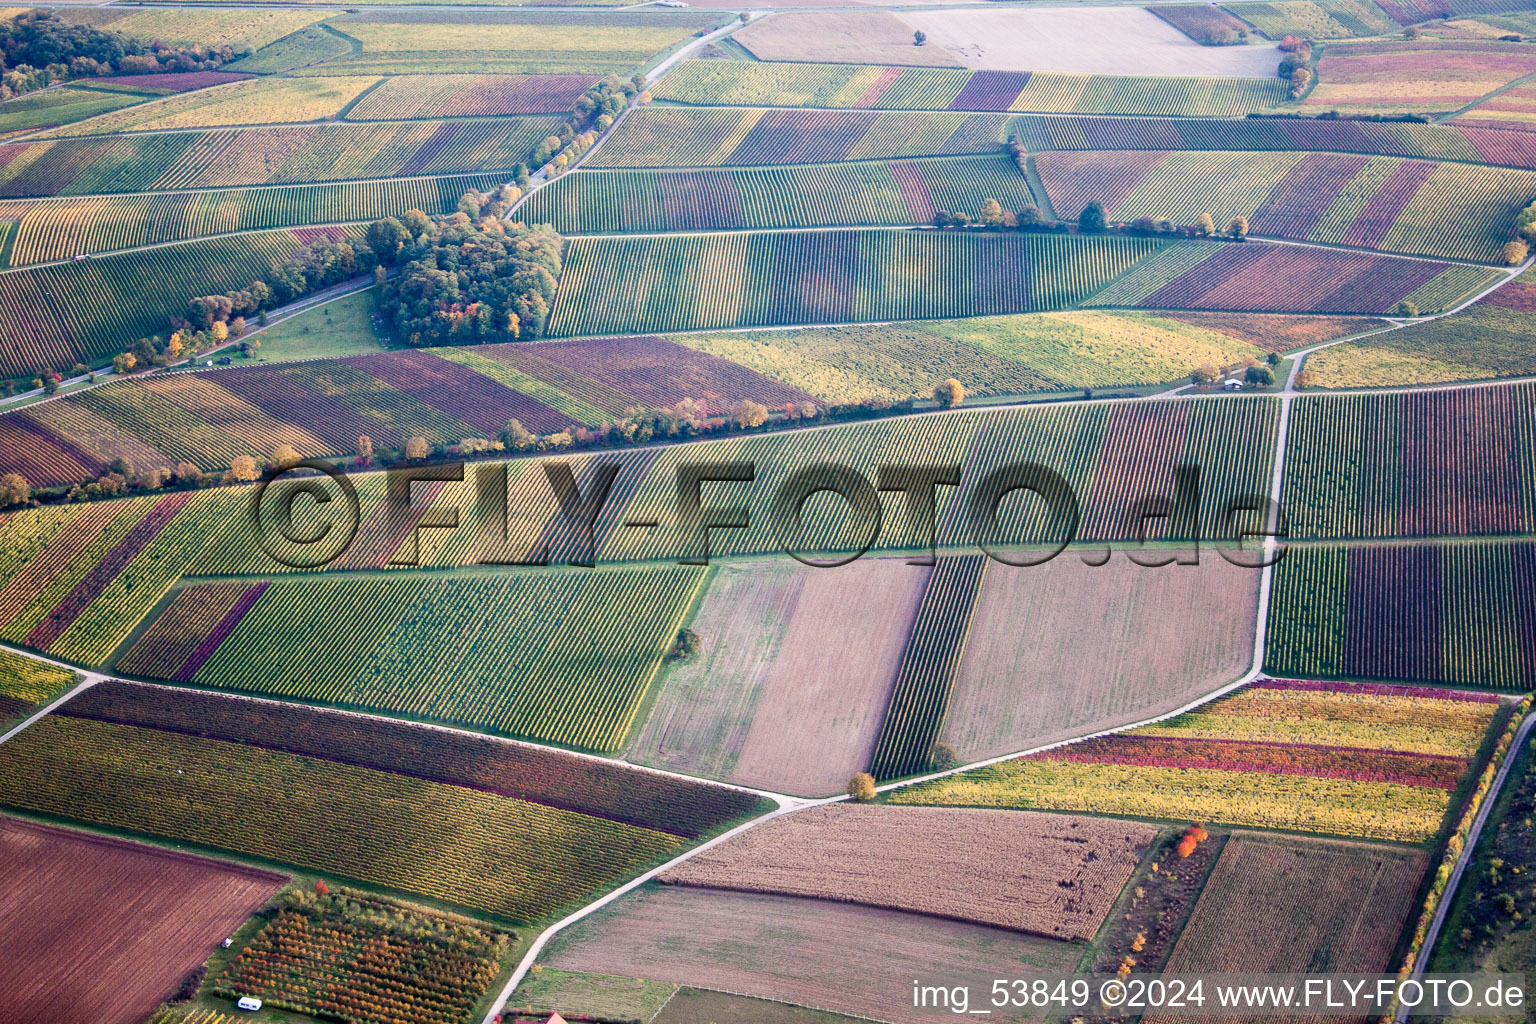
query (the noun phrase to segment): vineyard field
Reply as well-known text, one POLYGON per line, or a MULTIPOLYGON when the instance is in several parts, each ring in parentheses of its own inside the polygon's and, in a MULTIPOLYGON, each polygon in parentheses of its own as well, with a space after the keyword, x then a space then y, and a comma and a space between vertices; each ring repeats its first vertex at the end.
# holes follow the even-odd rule
POLYGON ((1225 9, 1252 25, 1269 38, 1278 40, 1287 35, 1317 39, 1331 39, 1384 34, 1396 31, 1397 25, 1379 5, 1369 0, 1276 0, 1276 2, 1238 2, 1224 5, 1225 9))
POLYGON ((97 253, 237 231, 370 220, 418 209, 431 215, 451 213, 466 190, 491 191, 502 184, 500 176, 480 174, 433 178, 392 179, 320 185, 54 199, 0 202, 0 220, 10 220, 18 226, 9 259, 11 266, 68 259, 80 253, 97 253))
POLYGON ((594 167, 692 167, 831 163, 848 160, 875 160, 919 156, 997 154, 1009 119, 1001 114, 973 114, 957 112, 883 112, 864 110, 829 110, 823 111, 643 106, 625 116, 589 162, 594 167))
POLYGON ((1536 133, 1479 126, 1307 118, 1251 118, 1227 121, 1186 118, 1043 117, 1022 115, 1011 120, 1007 131, 1033 153, 1061 150, 1127 151, 1304 151, 1404 157, 1472 163, 1536 170, 1536 133))
POLYGON ((1498 280, 1500 272, 1488 267, 1395 257, 1360 251, 1263 243, 1219 243, 1184 241, 1165 246, 1158 254, 1139 263, 1087 302, 1089 307, 1371 315, 1392 312, 1404 298, 1425 314, 1449 308, 1498 280))
MULTIPOLYGON (((1431 861, 1424 851, 1239 832, 1228 839, 1165 968, 1169 973, 1314 971, 1374 973, 1389 971, 1395 943, 1415 908, 1415 895, 1431 861), (1358 927, 1362 919, 1373 922, 1370 928, 1358 927)), ((1188 1017, 1148 1014, 1148 1024, 1170 1024, 1188 1017)))
MULTIPOLYGON (((190 297, 239 289, 260 278, 309 243, 294 231, 280 230, 245 234, 132 251, 87 261, 50 264, 0 274, 0 373, 11 378, 46 368, 67 368, 78 362, 95 363, 123 349, 128 340, 169 331, 169 316, 182 314, 190 297)), ((345 237, 355 229, 339 229, 345 237)))
POLYGON ((277 582, 267 588, 236 623, 221 622, 209 636, 214 649, 190 677, 195 685, 399 713, 599 751, 620 746, 683 616, 704 578, 701 569, 677 567, 599 572, 537 572, 449 581, 411 578, 277 582), (464 635, 456 643, 443 642, 472 620, 506 622, 493 636, 464 635), (293 622, 305 621, 305 643, 294 643, 293 622), (526 616, 532 608, 547 609, 548 615, 526 616), (315 674, 317 664, 328 665, 322 677, 315 674))
POLYGON ((1292 549, 1277 567, 1270 607, 1265 660, 1266 670, 1286 675, 1399 680, 1518 691, 1530 689, 1536 679, 1536 615, 1523 582, 1531 571, 1536 551, 1529 543, 1336 548, 1308 547, 1292 549))
POLYGON ((426 896, 512 920, 532 922, 592 893, 680 844, 676 836, 481 791, 247 745, 137 727, 49 716, 5 744, 0 753, 0 804, 228 852, 426 896))
POLYGON ((1317 66, 1318 83, 1303 100, 1302 105, 1348 113, 1442 113, 1455 111, 1509 84, 1536 72, 1536 59, 1523 44, 1497 41, 1433 41, 1400 39, 1328 44, 1317 66))
POLYGON ((1462 312, 1447 317, 1410 325, 1402 329, 1323 350, 1309 357, 1306 364, 1315 385, 1323 388, 1396 387, 1536 375, 1536 362, 1528 345, 1530 308, 1536 288, 1529 284, 1508 284, 1462 312))
POLYGON ((72 671, 6 651, 0 651, 0 728, 10 720, 22 718, 58 697, 80 680, 72 671))
POLYGON ((111 681, 98 684, 58 710, 61 715, 245 744, 499 794, 506 797, 608 819, 684 838, 699 838, 760 807, 759 799, 745 791, 629 769, 614 762, 375 717, 367 718, 285 703, 249 700, 164 687, 111 681))
POLYGON ((882 723, 870 771, 879 781, 917 773, 933 768, 933 748, 943 730, 949 699, 970 628, 974 607, 989 561, 984 554, 941 557, 929 579, 917 617, 907 641, 892 697, 882 723))
POLYGON ((1263 680, 1174 718, 1125 732, 1074 743, 902 790, 891 798, 898 804, 1024 807, 1221 823, 1418 843, 1431 840, 1453 808, 1451 799, 1495 720, 1500 701, 1495 697, 1412 687, 1356 687, 1351 685, 1263 680))
POLYGON ((1234 117, 1273 108, 1286 100, 1286 84, 1275 78, 1171 78, 860 65, 708 60, 687 62, 666 77, 655 92, 657 100, 700 105, 978 111, 1014 111, 1159 116, 1234 117))
POLYGON ((334 118, 346 105, 379 80, 374 77, 346 77, 295 79, 270 77, 242 80, 181 93, 43 133, 44 138, 110 134, 133 131, 163 131, 192 128, 303 122, 334 118))
POLYGON ((1040 175, 1054 205, 1060 210, 1079 210, 1095 199, 1104 203, 1112 220, 1130 222, 1145 216, 1190 225, 1205 212, 1221 227, 1236 215, 1248 218, 1252 234, 1491 263, 1502 262, 1500 249, 1512 233, 1515 215, 1536 196, 1536 172, 1382 157, 1350 157, 1332 154, 1185 152, 1144 151, 1131 153, 1051 152, 1037 158, 1040 175))
POLYGON ((558 124, 558 118, 543 116, 464 121, 298 125, 198 131, 176 131, 0 144, 0 198, 40 197, 332 181, 515 169, 558 124))
POLYGON ((636 238, 577 238, 569 245, 549 331, 553 336, 656 332, 742 326, 959 317, 1050 309, 1081 302, 1162 244, 1148 239, 943 234, 929 232, 851 231, 799 234, 736 234, 636 238))
POLYGON ((1261 359, 1266 349, 1282 350, 1358 332, 1359 320, 1234 314, 1156 314, 1078 311, 975 318, 959 321, 817 328, 800 330, 674 335, 675 342, 724 358, 836 403, 878 396, 893 400, 924 391, 946 375, 960 380, 970 395, 1003 395, 1148 385, 1179 380, 1202 363, 1230 367, 1250 356, 1261 359))
POLYGON ((38 91, 6 102, 0 109, 0 134, 12 133, 75 122, 143 102, 153 96, 152 92, 110 91, 85 88, 66 87, 38 91))
POLYGON ((1294 538, 1331 539, 1509 535, 1531 533, 1536 470, 1527 447, 1518 440, 1528 423, 1536 387, 1524 383, 1483 388, 1423 391, 1403 394, 1315 396, 1300 397, 1293 406, 1282 500, 1294 538))
POLYGON ((812 395, 725 360, 656 338, 632 338, 621 341, 580 341, 417 350, 309 361, 290 366, 203 370, 107 383, 84 393, 0 415, 0 436, 11 441, 17 468, 34 486, 90 480, 119 456, 144 469, 189 461, 205 470, 221 469, 240 454, 262 459, 284 442, 306 457, 349 454, 362 434, 384 447, 400 448, 411 435, 449 446, 469 437, 495 436, 509 418, 517 417, 527 428, 546 434, 609 422, 635 406, 672 407, 687 397, 719 415, 743 398, 773 407, 817 401, 812 395), (454 388, 436 386, 449 379, 454 388))
POLYGON ((532 223, 548 223, 564 234, 931 224, 938 210, 977 217, 986 198, 995 199, 1008 211, 1038 204, 1025 175, 1005 154, 991 157, 947 158, 727 170, 578 172, 561 176, 551 186, 535 191, 518 211, 532 223))
POLYGON ((207 986, 210 993, 231 1000, 248 995, 320 1015, 391 1024, 462 1024, 489 989, 514 936, 457 918, 347 890, 335 891, 287 891, 278 898, 270 919, 207 986))
POLYGON ((363 121, 421 118, 566 113, 585 90, 599 80, 594 76, 584 75, 421 75, 390 78, 355 105, 348 113, 349 119, 363 121))

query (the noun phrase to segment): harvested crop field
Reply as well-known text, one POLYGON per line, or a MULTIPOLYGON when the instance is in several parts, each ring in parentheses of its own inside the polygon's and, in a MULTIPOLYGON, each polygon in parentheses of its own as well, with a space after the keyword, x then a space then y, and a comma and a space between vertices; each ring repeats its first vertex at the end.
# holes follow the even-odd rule
POLYGON ((6 879, 6 898, 0 902, 0 1019, 38 1024, 138 1024, 243 921, 285 881, 282 876, 139 845, 7 818, 0 820, 0 876, 6 879))
POLYGON ((655 707, 627 756, 631 761, 776 791, 821 795, 839 790, 851 775, 866 768, 929 570, 894 559, 863 558, 837 569, 808 568, 781 557, 770 560, 720 565, 690 626, 702 638, 702 651, 691 661, 671 666, 661 686, 655 707))
POLYGON ((1349 317, 1299 316, 1264 314, 1189 313, 1169 313, 1167 318, 1220 333, 1255 345, 1267 351, 1283 352, 1351 335, 1378 326, 1349 317))
POLYGON ((1091 567, 1069 554, 1038 567, 991 566, 981 592, 952 695, 943 737, 966 762, 1061 740, 1086 732, 1119 726, 1174 709, 1241 676, 1251 663, 1260 573, 1231 565, 1213 551, 1204 551, 1199 566, 1140 567, 1118 553, 1103 567, 1091 567))
MULTIPOLYGON (((571 927, 553 940, 542 963, 558 969, 646 977, 860 1015, 899 1024, 932 1024, 934 1011, 915 1010, 905 979, 919 977, 931 985, 969 985, 978 998, 991 990, 991 978, 1070 973, 1083 952, 1077 944, 881 909, 787 897, 646 885, 571 927)), ((995 1011, 990 1020, 1024 1019, 1028 1011, 995 1011)))
POLYGON ((1264 45, 1220 47, 1202 46, 1143 7, 1076 7, 1037 9, 979 9, 903 12, 899 16, 915 30, 927 32, 930 46, 937 43, 956 55, 965 66, 977 68, 1124 75, 1272 77, 1280 56, 1277 47, 1264 45))
MULTIPOLYGON (((1230 837, 1165 968, 1171 974, 1234 972, 1339 972, 1372 974, 1385 971, 1399 932, 1410 911, 1429 857, 1421 850, 1241 833, 1230 837)), ((1168 1015, 1143 1018, 1150 1024, 1202 1019, 1168 1015)))
POLYGON ((762 61, 802 61, 844 63, 888 63, 898 65, 941 66, 958 67, 961 61, 935 42, 920 47, 913 45, 913 29, 895 15, 884 11, 809 11, 774 14, 735 33, 731 38, 762 61))
POLYGON ((1156 827, 1139 823, 1028 812, 876 806, 839 803, 778 818, 693 858, 659 877, 662 882, 716 889, 797 896, 909 911, 1066 939, 1092 939, 1156 833, 1156 827))

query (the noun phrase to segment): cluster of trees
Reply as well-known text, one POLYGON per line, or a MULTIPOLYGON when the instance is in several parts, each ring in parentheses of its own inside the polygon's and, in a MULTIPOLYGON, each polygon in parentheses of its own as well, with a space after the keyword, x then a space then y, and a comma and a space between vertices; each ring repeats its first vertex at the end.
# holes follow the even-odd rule
MULTIPOLYGON (((554 177, 577 160, 595 143, 597 139, 632 102, 649 102, 650 94, 645 89, 645 78, 638 73, 627 82, 609 74, 587 89, 574 103, 570 115, 557 133, 546 138, 536 147, 530 158, 533 165, 542 168, 549 177, 554 177)), ((527 174, 525 169, 519 171, 518 184, 526 186, 527 174)))
POLYGON ((1249 36, 1247 28, 1237 28, 1221 25, 1216 25, 1207 28, 1196 37, 1197 41, 1204 45, 1215 46, 1225 46, 1246 44, 1249 36))
POLYGON ((1110 223, 1104 205, 1097 200, 1088 204, 1080 214, 1078 224, 1080 233, 1095 234, 1114 232, 1143 235, 1175 234, 1190 237, 1224 237, 1235 240, 1246 239, 1250 226, 1244 216, 1233 217, 1219 234, 1212 216, 1208 213, 1202 214, 1193 225, 1176 225, 1167 218, 1142 217, 1130 223, 1110 223))
POLYGON ((209 70, 248 53, 227 44, 215 47, 199 45, 169 47, 156 40, 147 43, 119 32, 82 25, 68 25, 49 10, 26 10, 0 26, 0 101, 62 81, 78 78, 119 74, 142 74, 170 71, 209 70))
POLYGON ((385 283, 379 309, 404 341, 413 346, 493 343, 536 339, 543 336, 561 265, 562 237, 546 226, 509 225, 496 216, 482 207, 476 221, 463 209, 437 223, 414 211, 398 221, 390 217, 371 226, 367 236, 382 265, 399 265, 399 273, 385 283))
POLYGON ((1201 385, 1212 385, 1221 380, 1226 373, 1242 371, 1244 380, 1250 385, 1259 386, 1267 386, 1273 384, 1275 379, 1274 370, 1280 364, 1280 355, 1271 351, 1263 364, 1253 357, 1246 357, 1238 364, 1229 370, 1207 363, 1202 364, 1191 372, 1189 379, 1192 384, 1201 385))
POLYGON ((1005 210, 997 200, 989 198, 984 201, 978 215, 974 218, 967 214, 936 211, 934 219, 935 226, 941 229, 1012 230, 1031 232, 1047 232, 1066 233, 1070 228, 1065 222, 1049 219, 1037 206, 1029 205, 1017 211, 1005 210))
POLYGON ((1313 76, 1310 67, 1313 55, 1313 42, 1309 39, 1286 35, 1278 46, 1286 55, 1277 67, 1277 75, 1290 81, 1290 98, 1296 99, 1306 92, 1312 81, 1313 76))

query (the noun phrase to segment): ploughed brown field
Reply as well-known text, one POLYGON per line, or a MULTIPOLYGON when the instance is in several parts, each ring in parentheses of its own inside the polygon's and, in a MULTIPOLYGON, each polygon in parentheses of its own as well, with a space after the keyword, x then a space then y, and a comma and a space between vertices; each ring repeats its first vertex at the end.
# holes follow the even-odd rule
MULTIPOLYGON (((1403 923, 1414 908, 1416 891, 1429 861, 1425 850, 1242 832, 1231 835, 1165 968, 1168 974, 1221 973, 1384 973, 1403 923)), ((1185 1021, 1261 1021, 1258 1017, 1187 1018, 1169 1015, 1144 1017, 1147 1024, 1181 1024, 1185 1021)), ((1347 1021, 1347 1017, 1292 1018, 1292 1020, 1347 1021)))
POLYGON ((701 637, 701 651, 692 661, 668 666, 652 713, 626 756, 633 761, 746 786, 803 795, 825 795, 842 790, 850 776, 867 768, 929 570, 906 564, 904 559, 867 557, 834 569, 810 568, 782 557, 722 564, 717 570, 690 627, 701 637))
MULTIPOLYGON (((973 1007, 987 1010, 993 979, 1072 973, 1084 950, 1079 944, 927 916, 828 901, 672 886, 644 885, 556 936, 541 963, 557 969, 646 978, 776 1000, 900 1024, 930 1024, 939 1019, 955 1019, 948 1010, 914 1009, 911 979, 921 978, 924 985, 970 986, 973 1007)), ((988 1021, 1040 1018, 1043 1010, 993 1009, 988 1021)))
POLYGON ((977 602, 969 637, 957 675, 942 738, 967 762, 1051 743, 1170 712, 1240 677, 1252 663, 1260 571, 1232 566, 1213 550, 1205 549, 1198 565, 1138 566, 1118 551, 1103 567, 1088 566, 1070 550, 1042 566, 1018 568, 994 564, 989 569, 977 602))
POLYGON ((7 818, 0 820, 0 878, 4 879, 4 897, 0 901, 0 1021, 49 1024, 139 1024, 229 935, 285 882, 283 876, 150 847, 7 818))
POLYGON ((1137 822, 1026 812, 834 804, 780 817, 695 857, 659 877, 662 882, 864 904, 969 921, 1065 939, 1092 939, 1158 829, 1137 822))
POLYGON ((962 62, 938 44, 915 47, 912 28, 893 14, 880 10, 850 11, 844 10, 775 14, 735 33, 732 38, 760 60, 780 61, 942 66, 958 67, 962 62))

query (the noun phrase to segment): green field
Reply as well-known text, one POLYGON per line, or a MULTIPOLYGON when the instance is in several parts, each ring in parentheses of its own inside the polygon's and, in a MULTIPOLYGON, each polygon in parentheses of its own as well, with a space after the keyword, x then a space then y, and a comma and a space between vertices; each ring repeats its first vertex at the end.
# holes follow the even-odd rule
POLYGON ((564 234, 930 224, 937 210, 977 217, 986 199, 996 199, 1005 210, 1019 210, 1039 202, 1031 193, 1027 177, 1008 156, 1001 154, 992 157, 946 158, 726 170, 670 171, 645 170, 576 172, 559 177, 551 186, 535 191, 517 213, 531 223, 548 223, 564 234))
POLYGON ((0 104, 0 134, 71 123, 143 102, 152 97, 149 93, 108 91, 74 87, 65 87, 40 90, 0 104))
POLYGON ((959 317, 1053 309, 1081 302, 1162 244, 1152 239, 884 231, 727 234, 634 238, 577 238, 569 244, 549 330, 552 336, 658 332, 725 327, 959 317))
POLYGON ((261 344, 259 358, 269 363, 283 361, 341 357, 376 353, 381 350, 380 333, 371 318, 377 302, 377 288, 373 288, 334 299, 298 315, 278 322, 254 335, 261 344))

